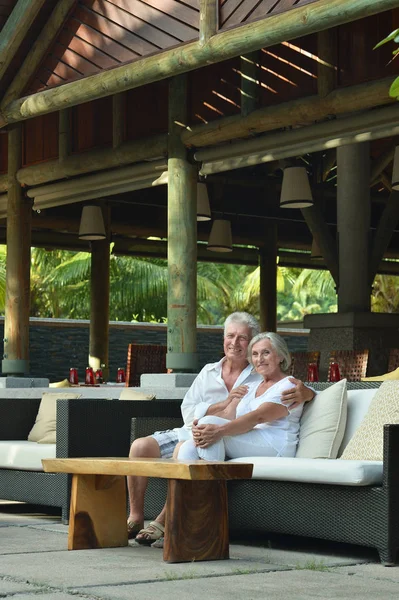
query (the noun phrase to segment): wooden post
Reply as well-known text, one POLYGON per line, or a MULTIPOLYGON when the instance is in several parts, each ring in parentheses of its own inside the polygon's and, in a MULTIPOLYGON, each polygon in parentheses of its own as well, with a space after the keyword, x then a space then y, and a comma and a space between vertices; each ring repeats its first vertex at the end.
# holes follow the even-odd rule
POLYGON ((337 151, 337 223, 339 254, 338 312, 370 312, 371 287, 369 277, 370 190, 370 146, 368 142, 359 144, 340 147, 337 151))
POLYGON ((263 246, 259 250, 260 282, 260 294, 259 298, 260 304, 260 321, 261 331, 268 331, 277 332, 277 253, 278 249, 277 236, 277 227, 275 223, 270 223, 265 229, 265 241, 263 246))
POLYGON ((259 82, 260 76, 260 51, 256 51, 241 57, 240 61, 241 63, 241 115, 245 117, 259 107, 260 93, 260 86, 259 82))
POLYGON ((126 98, 125 94, 121 93, 122 94, 115 94, 112 98, 112 125, 113 123, 112 140, 113 148, 119 148, 124 141, 125 137, 125 112, 126 98))
POLYGON ((71 151, 71 130, 70 109, 65 109, 60 111, 59 112, 59 161, 62 162, 70 155, 71 151))
POLYGON ((169 131, 168 184, 168 296, 167 367, 176 371, 195 371, 197 367, 196 340, 196 284, 197 262, 196 183, 196 169, 187 160, 186 151, 180 136, 182 128, 187 121, 187 78, 186 75, 171 79, 169 86, 169 131))
POLYGON ((199 42, 200 46, 204 45, 208 42, 210 38, 216 34, 218 26, 218 4, 216 0, 200 0, 200 19, 199 38, 199 42))
POLYGON ((89 364, 95 370, 102 368, 105 382, 109 379, 109 359, 108 355, 109 349, 109 296, 110 274, 110 221, 109 206, 102 209, 107 238, 104 240, 91 242, 91 301, 90 324, 89 357, 89 364))
POLYGON ((23 375, 29 372, 29 322, 30 300, 30 263, 31 227, 31 201, 24 198, 21 186, 16 178, 17 171, 20 167, 22 158, 22 136, 21 125, 10 128, 8 136, 8 195, 7 228, 6 290, 5 320, 4 329, 4 355, 2 363, 2 370, 3 374, 23 375))
POLYGON ((337 85, 337 32, 336 28, 323 31, 317 33, 318 57, 319 61, 317 64, 317 81, 318 93, 320 97, 324 97, 334 90, 337 85))

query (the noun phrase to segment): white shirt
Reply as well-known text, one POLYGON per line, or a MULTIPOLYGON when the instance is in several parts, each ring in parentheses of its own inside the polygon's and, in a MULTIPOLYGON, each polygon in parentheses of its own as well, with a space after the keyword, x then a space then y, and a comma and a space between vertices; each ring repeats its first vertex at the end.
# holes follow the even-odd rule
POLYGON ((287 456, 295 456, 295 450, 298 440, 300 423, 299 423, 303 408, 303 403, 298 407, 291 410, 281 402, 281 396, 282 392, 295 386, 296 385, 289 381, 289 377, 285 377, 276 383, 259 396, 256 397, 256 392, 261 382, 250 383, 248 392, 242 399, 237 406, 236 413, 237 418, 255 410, 265 403, 274 403, 282 405, 287 409, 287 415, 279 419, 269 422, 262 423, 255 425, 254 429, 259 429, 267 442, 272 445, 279 455, 283 453, 287 456))
MULTIPOLYGON (((199 418, 205 415, 209 406, 225 400, 229 393, 225 383, 222 377, 222 365, 226 358, 224 357, 218 362, 205 365, 196 378, 184 398, 181 407, 182 414, 185 425, 181 428, 176 428, 180 441, 186 440, 190 438, 190 432, 194 418, 199 418)), ((252 373, 252 366, 248 365, 240 374, 233 385, 234 388, 244 384, 256 383, 259 384, 262 380, 261 376, 256 373, 252 373)))

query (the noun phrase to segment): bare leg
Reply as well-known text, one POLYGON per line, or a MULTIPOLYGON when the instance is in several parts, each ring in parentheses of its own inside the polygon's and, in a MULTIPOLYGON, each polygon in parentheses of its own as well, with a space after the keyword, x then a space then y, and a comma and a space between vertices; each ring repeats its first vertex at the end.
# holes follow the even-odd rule
MULTIPOLYGON (((128 476, 127 481, 129 497, 129 509, 130 511, 128 520, 140 523, 144 523, 144 499, 147 486, 148 478, 146 477, 128 476)), ((130 458, 144 457, 149 458, 160 458, 160 451, 158 443, 153 437, 146 437, 135 440, 132 444, 129 455, 130 458)))

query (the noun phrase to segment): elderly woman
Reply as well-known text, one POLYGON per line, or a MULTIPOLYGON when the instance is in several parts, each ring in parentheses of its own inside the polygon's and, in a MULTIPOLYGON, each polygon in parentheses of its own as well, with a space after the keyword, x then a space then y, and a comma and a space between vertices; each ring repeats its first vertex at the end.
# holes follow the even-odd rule
POLYGON ((260 333, 253 338, 248 347, 248 358, 257 373, 263 378, 259 381, 248 383, 248 391, 246 395, 231 402, 227 407, 223 406, 211 416, 201 416, 202 404, 197 406, 192 435, 192 439, 185 441, 179 449, 178 458, 182 460, 204 459, 209 460, 221 460, 249 456, 280 456, 291 457, 295 456, 299 430, 299 420, 302 412, 303 404, 292 409, 282 403, 281 396, 283 391, 294 387, 287 374, 291 361, 286 343, 277 333, 260 333))

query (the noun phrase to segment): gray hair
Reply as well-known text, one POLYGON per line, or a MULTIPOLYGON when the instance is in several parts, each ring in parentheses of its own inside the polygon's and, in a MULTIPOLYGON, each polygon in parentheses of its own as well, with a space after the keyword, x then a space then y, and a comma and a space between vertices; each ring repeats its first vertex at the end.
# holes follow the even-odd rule
POLYGON ((252 365, 252 349, 255 344, 260 341, 264 339, 268 339, 278 356, 282 359, 281 366, 281 370, 287 373, 291 365, 291 357, 288 348, 287 344, 283 338, 279 334, 272 332, 264 332, 259 334, 252 338, 248 347, 248 360, 252 365))
POLYGON ((232 312, 226 319, 224 325, 224 336, 226 333, 227 327, 233 323, 244 325, 248 327, 251 335, 251 339, 255 336, 260 333, 260 327, 258 322, 253 316, 246 312, 232 312))

